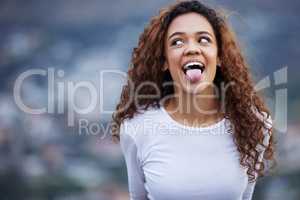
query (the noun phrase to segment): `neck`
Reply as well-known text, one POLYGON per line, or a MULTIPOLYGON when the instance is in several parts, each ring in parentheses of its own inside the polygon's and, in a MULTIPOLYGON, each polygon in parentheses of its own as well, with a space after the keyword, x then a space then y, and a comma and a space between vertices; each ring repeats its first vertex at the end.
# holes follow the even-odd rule
POLYGON ((220 112, 220 104, 218 99, 215 93, 213 88, 209 87, 197 94, 192 94, 184 92, 176 92, 173 99, 169 99, 165 106, 166 108, 174 118, 178 119, 180 121, 186 121, 191 123, 195 123, 195 121, 200 124, 210 123, 217 121, 222 115, 220 112))

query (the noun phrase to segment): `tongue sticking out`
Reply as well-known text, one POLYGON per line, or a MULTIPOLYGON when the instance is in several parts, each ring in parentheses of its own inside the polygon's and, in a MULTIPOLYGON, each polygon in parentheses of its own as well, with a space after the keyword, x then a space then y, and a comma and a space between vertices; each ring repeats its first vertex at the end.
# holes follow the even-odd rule
POLYGON ((186 73, 186 77, 190 82, 194 83, 200 80, 201 78, 202 71, 199 69, 189 69, 191 70, 187 70, 186 73))

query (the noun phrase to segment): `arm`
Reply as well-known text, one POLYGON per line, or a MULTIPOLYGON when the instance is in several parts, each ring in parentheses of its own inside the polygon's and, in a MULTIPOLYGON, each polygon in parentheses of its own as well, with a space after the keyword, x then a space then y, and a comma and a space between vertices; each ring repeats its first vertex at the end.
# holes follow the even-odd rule
POLYGON ((130 200, 145 200, 147 199, 146 195, 146 191, 144 187, 144 178, 142 169, 137 154, 137 148, 136 143, 132 136, 128 133, 126 129, 124 129, 125 124, 122 124, 120 128, 120 143, 123 154, 124 155, 127 169, 128 181, 130 200))
MULTIPOLYGON (((270 137, 268 130, 266 129, 270 129, 272 126, 272 120, 270 116, 269 115, 268 119, 266 115, 262 116, 260 115, 258 116, 262 121, 263 119, 266 126, 268 128, 263 130, 264 137, 263 144, 266 146, 268 146, 269 142, 271 135, 270 137)), ((247 186, 243 194, 242 199, 243 200, 251 200, 253 195, 254 190, 256 182, 249 183, 249 181, 247 185, 247 186)), ((260 144, 257 148, 257 149, 260 153, 258 160, 261 161, 263 161, 263 155, 265 151, 265 148, 261 145, 260 144)))
POLYGON ((256 182, 252 182, 250 183, 248 182, 247 186, 243 194, 242 199, 243 200, 251 200, 253 195, 254 189, 256 182))

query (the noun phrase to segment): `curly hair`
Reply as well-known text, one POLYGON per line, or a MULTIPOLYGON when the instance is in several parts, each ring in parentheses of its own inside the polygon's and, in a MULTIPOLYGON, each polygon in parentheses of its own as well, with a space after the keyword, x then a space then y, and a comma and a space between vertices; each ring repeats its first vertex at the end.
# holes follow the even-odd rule
POLYGON ((250 182, 256 181, 257 176, 263 176, 266 160, 273 160, 274 148, 274 144, 272 130, 258 114, 269 117, 270 114, 262 99, 255 91, 248 67, 236 38, 228 23, 224 14, 206 6, 198 1, 181 1, 161 10, 158 15, 153 17, 140 36, 138 46, 133 49, 132 57, 128 73, 128 82, 123 87, 120 99, 112 116, 113 122, 115 127, 112 131, 112 137, 118 141, 120 138, 119 134, 120 126, 124 119, 129 118, 133 118, 135 114, 139 113, 139 106, 146 110, 149 106, 160 107, 160 100, 166 96, 174 93, 174 88, 166 83, 173 80, 169 71, 164 71, 163 66, 165 61, 164 52, 164 41, 168 27, 174 18, 180 15, 192 12, 197 13, 205 17, 212 26, 214 32, 217 40, 218 50, 218 55, 221 67, 218 66, 214 82, 219 89, 222 84, 235 83, 226 88, 226 93, 220 97, 220 101, 223 100, 225 108, 224 114, 231 122, 234 142, 240 154, 240 164, 247 169, 248 178, 250 182), (138 89, 138 95, 148 95, 153 98, 144 98, 132 101, 138 89), (256 147, 263 146, 265 150, 264 159, 260 159, 260 152, 256 147), (264 130, 266 130, 270 137, 268 145, 264 143, 264 130), (141 87, 144 82, 150 82, 158 86, 159 91, 150 85, 141 87), (156 95, 158 91, 160 95, 156 95))

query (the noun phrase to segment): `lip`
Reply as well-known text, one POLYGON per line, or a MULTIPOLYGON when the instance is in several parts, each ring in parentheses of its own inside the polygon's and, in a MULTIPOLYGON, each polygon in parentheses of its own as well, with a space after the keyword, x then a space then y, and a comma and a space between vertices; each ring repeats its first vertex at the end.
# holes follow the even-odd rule
POLYGON ((192 62, 197 62, 201 63, 204 67, 204 68, 203 72, 205 70, 206 66, 207 65, 203 64, 205 63, 200 60, 196 59, 192 59, 190 60, 189 60, 183 63, 181 67, 181 68, 184 73, 184 66, 189 63, 192 62))

